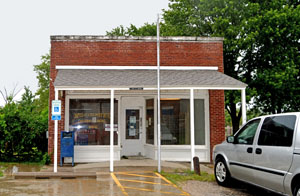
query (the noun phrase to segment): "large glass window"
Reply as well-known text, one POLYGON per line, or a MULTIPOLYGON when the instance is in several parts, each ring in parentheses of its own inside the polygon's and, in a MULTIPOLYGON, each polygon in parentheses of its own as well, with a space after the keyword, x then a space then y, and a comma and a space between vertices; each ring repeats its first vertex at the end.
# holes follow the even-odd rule
POLYGON ((195 99, 194 102, 194 111, 195 119, 194 117, 195 129, 195 145, 205 145, 205 120, 204 99, 195 99))
MULTIPOLYGON (((110 145, 110 99, 70 99, 69 116, 69 127, 70 131, 75 131, 75 145, 110 145)), ((117 145, 118 139, 117 131, 118 129, 117 125, 118 119, 118 103, 116 99, 114 102, 114 145, 117 145)))
POLYGON ((187 99, 162 99, 161 102, 161 144, 164 145, 183 145, 190 144, 190 107, 189 100, 187 99))
POLYGON ((258 144, 258 145, 271 146, 279 146, 288 147, 292 145, 293 140, 294 128, 296 119, 296 115, 286 115, 284 116, 280 116, 268 117, 264 120, 259 137, 258 144))
MULTIPOLYGON (((176 99, 170 98, 172 99, 162 99, 161 102, 161 145, 190 145, 190 99, 176 99)), ((195 99, 194 104, 195 140, 195 145, 205 145, 205 120, 204 99, 195 99)))

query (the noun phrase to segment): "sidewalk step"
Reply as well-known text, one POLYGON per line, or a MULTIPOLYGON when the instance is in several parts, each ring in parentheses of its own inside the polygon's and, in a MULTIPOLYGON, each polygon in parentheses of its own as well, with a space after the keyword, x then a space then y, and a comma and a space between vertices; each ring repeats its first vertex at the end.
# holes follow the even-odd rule
POLYGON ((56 172, 58 173, 50 172, 18 172, 13 174, 14 179, 67 179, 86 178, 93 178, 95 179, 97 177, 96 172, 56 172))

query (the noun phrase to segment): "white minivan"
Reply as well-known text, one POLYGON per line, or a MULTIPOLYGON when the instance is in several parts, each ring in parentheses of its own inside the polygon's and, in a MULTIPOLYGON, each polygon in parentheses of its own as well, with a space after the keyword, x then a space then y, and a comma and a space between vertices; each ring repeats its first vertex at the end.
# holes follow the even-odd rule
POLYGON ((224 186, 229 185, 232 178, 252 184, 281 194, 293 196, 300 196, 300 112, 290 113, 262 116, 255 118, 247 122, 234 136, 230 136, 221 144, 215 146, 213 152, 213 158, 215 165, 215 175, 217 183, 224 186))

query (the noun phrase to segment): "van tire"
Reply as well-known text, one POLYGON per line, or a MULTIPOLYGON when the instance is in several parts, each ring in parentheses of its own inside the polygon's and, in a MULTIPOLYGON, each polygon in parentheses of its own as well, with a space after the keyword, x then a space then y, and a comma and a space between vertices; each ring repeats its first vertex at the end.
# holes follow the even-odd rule
POLYGON ((293 196, 300 196, 300 184, 296 185, 293 192, 293 196))
POLYGON ((225 161, 223 158, 220 158, 216 159, 214 170, 215 178, 218 184, 222 186, 228 186, 230 184, 231 180, 231 176, 225 161))

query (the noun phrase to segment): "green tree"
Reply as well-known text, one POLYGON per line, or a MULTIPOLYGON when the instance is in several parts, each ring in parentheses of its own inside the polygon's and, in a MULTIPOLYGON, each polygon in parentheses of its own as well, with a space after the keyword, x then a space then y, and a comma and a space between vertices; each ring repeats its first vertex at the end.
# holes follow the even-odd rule
POLYGON ((156 28, 156 24, 152 23, 153 24, 145 23, 143 26, 139 27, 139 28, 132 24, 130 24, 130 26, 126 28, 123 27, 125 26, 120 25, 120 26, 115 28, 110 31, 107 31, 106 34, 110 36, 155 36, 157 32, 156 28))
POLYGON ((48 110, 49 100, 49 95, 50 75, 50 54, 46 54, 41 57, 42 62, 40 63, 42 64, 34 65, 34 70, 37 74, 38 84, 39 87, 36 93, 36 94, 39 98, 37 100, 38 108, 40 111, 47 110, 48 110))
POLYGON ((47 149, 46 131, 47 129, 47 117, 45 120, 45 115, 38 110, 35 101, 34 96, 29 88, 25 87, 25 92, 22 96, 21 101, 17 102, 12 100, 8 102, 3 108, 0 108, 0 156, 1 161, 39 161, 43 158, 42 155, 47 149))
POLYGON ((295 1, 290 1, 278 0, 276 1, 258 1, 261 3, 253 3, 252 9, 250 10, 251 14, 244 26, 244 32, 242 32, 243 42, 245 49, 245 54, 242 61, 245 73, 249 68, 253 70, 251 79, 248 83, 250 88, 255 89, 257 94, 254 98, 254 103, 259 109, 265 113, 278 113, 290 111, 300 111, 300 57, 300 43, 299 39, 300 35, 300 8, 295 1))

